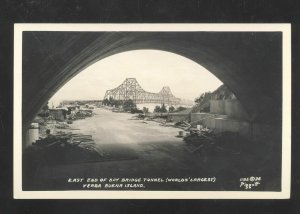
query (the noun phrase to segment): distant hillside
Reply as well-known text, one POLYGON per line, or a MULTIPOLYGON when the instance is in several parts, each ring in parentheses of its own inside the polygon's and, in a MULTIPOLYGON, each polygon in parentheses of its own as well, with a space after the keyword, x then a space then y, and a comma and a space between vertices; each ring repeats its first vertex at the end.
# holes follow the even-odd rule
POLYGON ((222 85, 213 92, 206 92, 202 94, 201 95, 200 97, 196 99, 196 105, 194 106, 193 107, 191 111, 192 113, 201 112, 209 112, 210 106, 210 100, 219 100, 232 99, 236 99, 235 95, 224 85, 222 85))

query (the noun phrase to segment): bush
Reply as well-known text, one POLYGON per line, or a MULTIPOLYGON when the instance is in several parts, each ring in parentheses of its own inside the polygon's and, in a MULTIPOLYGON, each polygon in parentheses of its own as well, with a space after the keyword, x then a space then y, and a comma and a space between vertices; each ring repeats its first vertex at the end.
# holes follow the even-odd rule
POLYGON ((160 110, 161 113, 166 113, 167 111, 167 110, 164 104, 163 104, 160 110))
POLYGON ((187 109, 187 108, 180 106, 173 112, 177 112, 182 111, 186 109, 187 109))
POLYGON ((201 94, 200 97, 196 98, 195 101, 196 104, 200 104, 204 102, 206 102, 206 101, 211 99, 212 93, 210 92, 205 92, 201 94))
POLYGON ((169 112, 174 112, 175 108, 176 107, 170 106, 169 108, 169 112))
POLYGON ((125 101, 124 100, 123 107, 126 108, 135 108, 136 106, 137 105, 133 102, 134 101, 130 99, 125 101))
POLYGON ((106 105, 110 105, 110 103, 108 99, 107 98, 103 100, 102 104, 108 106, 106 105))
POLYGON ((168 112, 164 104, 162 104, 161 108, 160 106, 156 106, 154 110, 154 112, 159 113, 164 113, 168 112))
POLYGON ((161 107, 159 106, 155 106, 154 112, 155 112, 159 113, 161 109, 161 107))
POLYGON ((145 107, 143 107, 143 113, 148 113, 149 111, 149 109, 145 107))

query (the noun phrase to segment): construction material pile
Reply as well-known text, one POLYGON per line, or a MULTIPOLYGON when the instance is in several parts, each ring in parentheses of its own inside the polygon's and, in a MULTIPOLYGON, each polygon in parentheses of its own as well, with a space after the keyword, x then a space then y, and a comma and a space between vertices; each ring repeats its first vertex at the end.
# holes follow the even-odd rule
POLYGON ((215 153, 224 153, 234 155, 238 155, 245 151, 247 147, 245 147, 247 140, 243 137, 237 133, 229 132, 224 132, 217 134, 214 133, 213 130, 205 128, 199 129, 193 128, 188 129, 190 132, 183 139, 189 147, 189 151, 193 153, 199 151, 204 150, 215 153))
POLYGON ((66 123, 61 122, 57 122, 55 125, 55 128, 60 129, 69 129, 70 128, 68 124, 66 123))
POLYGON ((91 110, 80 110, 76 112, 76 117, 80 119, 84 119, 84 118, 93 116, 93 111, 91 110))
POLYGON ((132 116, 130 120, 140 120, 149 121, 153 121, 157 122, 161 124, 166 122, 166 118, 165 118, 155 115, 146 114, 140 113, 140 114, 132 116))
POLYGON ((91 110, 79 110, 75 112, 70 114, 69 116, 68 114, 68 119, 70 120, 85 119, 87 117, 92 117, 93 115, 93 111, 91 110))
POLYGON ((207 149, 214 145, 216 141, 216 136, 213 132, 213 130, 208 130, 210 129, 204 128, 200 129, 187 127, 189 130, 189 131, 183 139, 190 147, 189 151, 193 153, 198 151, 202 149, 207 149))
POLYGON ((138 119, 145 119, 146 117, 146 115, 141 113, 136 116, 138 119))
POLYGON ((92 137, 91 135, 76 134, 61 132, 58 133, 54 135, 49 135, 45 138, 42 138, 36 141, 33 145, 40 146, 50 146, 56 144, 62 144, 75 145, 79 145, 80 143, 89 142, 93 142, 92 137))
POLYGON ((44 165, 61 164, 92 161, 100 157, 101 153, 95 148, 95 143, 93 140, 91 135, 76 134, 60 132, 54 135, 49 135, 36 141, 33 145, 30 150, 32 151, 36 151, 35 154, 30 155, 35 155, 39 154, 40 160, 44 165))
MULTIPOLYGON (((118 144, 116 150, 113 144, 99 146, 99 145, 94 142, 91 135, 78 134, 70 133, 60 132, 54 135, 47 134, 49 135, 44 138, 38 140, 30 146, 25 149, 23 153, 23 161, 24 165, 23 169, 33 176, 37 173, 41 167, 48 166, 62 165, 75 164, 82 164, 92 162, 98 162, 114 160, 131 160, 138 159, 138 155, 136 154, 134 150, 131 150, 126 147, 122 147, 118 144)), ((28 179, 25 181, 30 183, 32 179, 28 179)))
POLYGON ((184 121, 179 121, 178 123, 177 121, 174 125, 175 127, 180 128, 184 130, 188 130, 192 127, 191 126, 188 122, 184 121))
POLYGON ((134 115, 128 120, 147 120, 148 118, 146 115, 142 114, 137 114, 139 115, 134 115))

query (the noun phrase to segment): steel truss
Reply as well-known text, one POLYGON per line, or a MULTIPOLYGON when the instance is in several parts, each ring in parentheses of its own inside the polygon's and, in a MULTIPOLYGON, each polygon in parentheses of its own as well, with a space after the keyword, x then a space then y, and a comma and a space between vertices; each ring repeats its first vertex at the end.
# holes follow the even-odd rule
POLYGON ((105 94, 104 99, 108 99, 111 97, 116 100, 123 100, 123 101, 131 99, 132 100, 137 104, 146 103, 155 103, 172 105, 176 105, 180 104, 181 99, 174 96, 168 86, 164 86, 159 93, 153 93, 145 91, 139 84, 135 78, 126 78, 126 79, 121 85, 116 88, 109 90, 107 90, 105 94))

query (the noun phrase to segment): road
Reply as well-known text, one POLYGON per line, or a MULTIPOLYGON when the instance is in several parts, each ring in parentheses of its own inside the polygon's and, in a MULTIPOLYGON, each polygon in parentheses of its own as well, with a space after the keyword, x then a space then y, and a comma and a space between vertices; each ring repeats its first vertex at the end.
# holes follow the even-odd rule
MULTIPOLYGON (((46 189, 81 189, 80 184, 67 183, 68 178, 101 178, 105 177, 118 178, 168 178, 199 177, 203 176, 203 162, 199 154, 192 153, 187 150, 187 146, 182 139, 176 137, 180 129, 172 127, 165 127, 154 121, 150 121, 136 120, 132 119, 133 115, 128 113, 117 113, 101 108, 97 108, 93 111, 97 114, 92 117, 75 121, 71 126, 75 129, 80 129, 73 131, 79 133, 90 134, 95 142, 98 152, 104 155, 108 155, 112 158, 108 161, 102 161, 67 165, 45 166, 41 168, 37 174, 36 181, 40 186, 37 188, 46 189)), ((188 184, 176 183, 165 183, 155 182, 147 184, 147 188, 153 190, 195 190, 198 188, 210 188, 210 185, 199 183, 188 184)), ((211 175, 205 173, 205 176, 214 176, 213 172, 211 175)))
POLYGON ((94 140, 98 145, 109 144, 125 144, 129 146, 133 146, 135 149, 139 149, 139 147, 142 147, 142 144, 151 142, 154 143, 164 142, 167 143, 182 143, 182 139, 176 137, 180 129, 172 127, 164 127, 160 126, 157 122, 151 121, 143 121, 134 119, 134 115, 127 113, 119 113, 113 112, 109 110, 100 108, 93 109, 95 114, 93 117, 82 120, 75 121, 70 127, 77 129, 81 129, 78 132, 92 135, 94 140))

